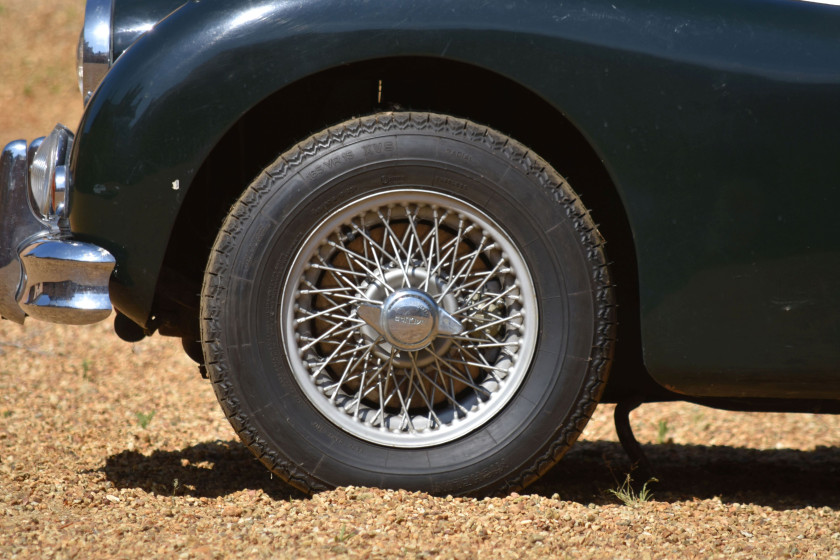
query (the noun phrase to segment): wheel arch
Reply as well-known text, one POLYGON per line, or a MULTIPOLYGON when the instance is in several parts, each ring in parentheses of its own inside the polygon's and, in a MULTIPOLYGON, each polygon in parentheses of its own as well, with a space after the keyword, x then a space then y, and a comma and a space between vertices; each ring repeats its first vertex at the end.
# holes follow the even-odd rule
POLYGON ((395 57, 362 62, 329 69, 304 78, 266 98, 243 115, 218 142, 200 167, 175 221, 158 282, 153 310, 162 333, 197 340, 197 308, 203 271, 218 227, 244 188, 278 155, 311 134, 350 117, 388 110, 432 111, 468 119, 494 128, 522 142, 554 166, 568 180, 590 210, 608 242, 607 251, 612 263, 619 304, 620 339, 616 351, 616 364, 604 398, 612 402, 629 393, 652 394, 662 389, 651 381, 642 363, 638 278, 633 237, 626 211, 607 167, 586 138, 562 112, 534 92, 508 78, 477 66, 441 58, 423 57, 395 57))

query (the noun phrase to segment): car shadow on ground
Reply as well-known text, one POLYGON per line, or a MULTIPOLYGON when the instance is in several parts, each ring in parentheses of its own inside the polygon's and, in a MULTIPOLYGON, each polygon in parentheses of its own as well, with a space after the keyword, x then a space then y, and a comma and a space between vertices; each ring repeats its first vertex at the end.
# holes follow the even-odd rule
POLYGON ((224 496, 243 490, 261 490, 274 499, 300 499, 306 496, 267 470, 243 444, 236 440, 226 441, 218 440, 199 444, 175 451, 154 451, 149 455, 127 450, 108 457, 102 470, 107 478, 118 488, 138 488, 148 492, 167 496, 178 495, 212 498, 224 496))
MULTIPOLYGON (((748 503, 780 509, 797 509, 809 506, 840 508, 840 447, 821 447, 812 451, 751 449, 720 446, 662 444, 643 446, 658 481, 649 484, 657 501, 671 502, 718 497, 723 503, 748 503)), ((128 450, 109 456, 102 470, 109 481, 119 488, 137 488, 156 494, 215 498, 243 490, 261 490, 274 499, 305 498, 303 494, 274 476, 238 441, 212 441, 175 451, 155 451, 148 455, 128 450)), ((617 488, 629 471, 633 477, 637 491, 647 478, 634 471, 619 444, 605 441, 579 441, 558 465, 524 492, 546 496, 557 494, 564 500, 598 504, 617 503, 617 498, 608 490, 617 488)))
POLYGON ((599 441, 579 441, 557 465, 528 490, 543 495, 559 494, 562 499, 595 504, 616 503, 616 497, 609 491, 619 487, 628 473, 633 477, 636 493, 649 477, 656 477, 649 484, 655 500, 667 502, 718 498, 725 503, 748 503, 780 509, 797 509, 809 506, 840 508, 840 447, 820 447, 811 451, 787 449, 758 449, 718 446, 663 444, 642 446, 651 466, 652 473, 643 474, 634 468, 618 443, 599 441))

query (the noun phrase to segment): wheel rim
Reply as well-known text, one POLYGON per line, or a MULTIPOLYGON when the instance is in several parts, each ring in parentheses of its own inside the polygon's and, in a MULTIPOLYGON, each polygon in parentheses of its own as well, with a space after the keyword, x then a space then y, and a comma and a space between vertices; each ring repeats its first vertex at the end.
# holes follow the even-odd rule
POLYGON ((296 381, 315 408, 337 426, 353 436, 381 445, 414 448, 438 445, 469 434, 496 416, 524 381, 534 356, 538 319, 534 285, 522 255, 499 225, 475 207, 443 193, 408 189, 373 194, 343 206, 319 223, 296 253, 284 288, 281 309, 283 340, 296 381))

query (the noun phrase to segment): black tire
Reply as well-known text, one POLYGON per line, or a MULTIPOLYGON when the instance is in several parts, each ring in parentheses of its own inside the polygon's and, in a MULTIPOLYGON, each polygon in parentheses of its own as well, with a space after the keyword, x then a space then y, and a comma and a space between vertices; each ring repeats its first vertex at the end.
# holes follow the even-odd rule
POLYGON ((224 412, 243 442, 272 471, 306 493, 341 485, 403 488, 440 494, 506 492, 522 488, 546 472, 576 440, 595 407, 606 380, 613 351, 615 308, 602 238, 573 190, 547 163, 510 138, 469 121, 428 113, 384 113, 345 122, 315 135, 280 156, 249 187, 234 206, 215 242, 202 289, 202 344, 209 375, 224 412))

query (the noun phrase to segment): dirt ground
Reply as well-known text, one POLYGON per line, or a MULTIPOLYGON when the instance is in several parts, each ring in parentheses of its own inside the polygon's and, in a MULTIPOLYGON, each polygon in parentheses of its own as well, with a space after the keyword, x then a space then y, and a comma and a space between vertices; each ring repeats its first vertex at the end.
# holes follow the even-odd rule
POLYGON ((0 141, 2 145, 19 138, 29 139, 47 134, 59 121, 74 130, 82 114, 82 105, 75 65, 76 47, 84 15, 84 0, 0 0, 0 36, 5 47, 0 55, 0 141))
MULTIPOLYGON (((436 498, 423 494, 363 488, 343 488, 306 498, 273 477, 240 445, 216 404, 211 388, 175 341, 156 336, 136 344, 121 343, 113 333, 110 321, 87 327, 65 327, 30 321, 23 327, 5 321, 0 327, 0 558, 133 558, 139 556, 178 558, 320 558, 325 557, 490 558, 840 558, 840 417, 805 414, 755 414, 724 412, 681 403, 644 406, 633 414, 632 421, 659 479, 649 484, 653 497, 624 504, 613 494, 630 468, 611 427, 612 406, 601 406, 583 436, 559 466, 527 491, 502 498, 436 498)), ((74 128, 83 111, 75 74, 75 46, 83 14, 83 1, 0 0, 0 34, 6 47, 0 67, 0 143, 46 134, 58 120, 74 128)))

